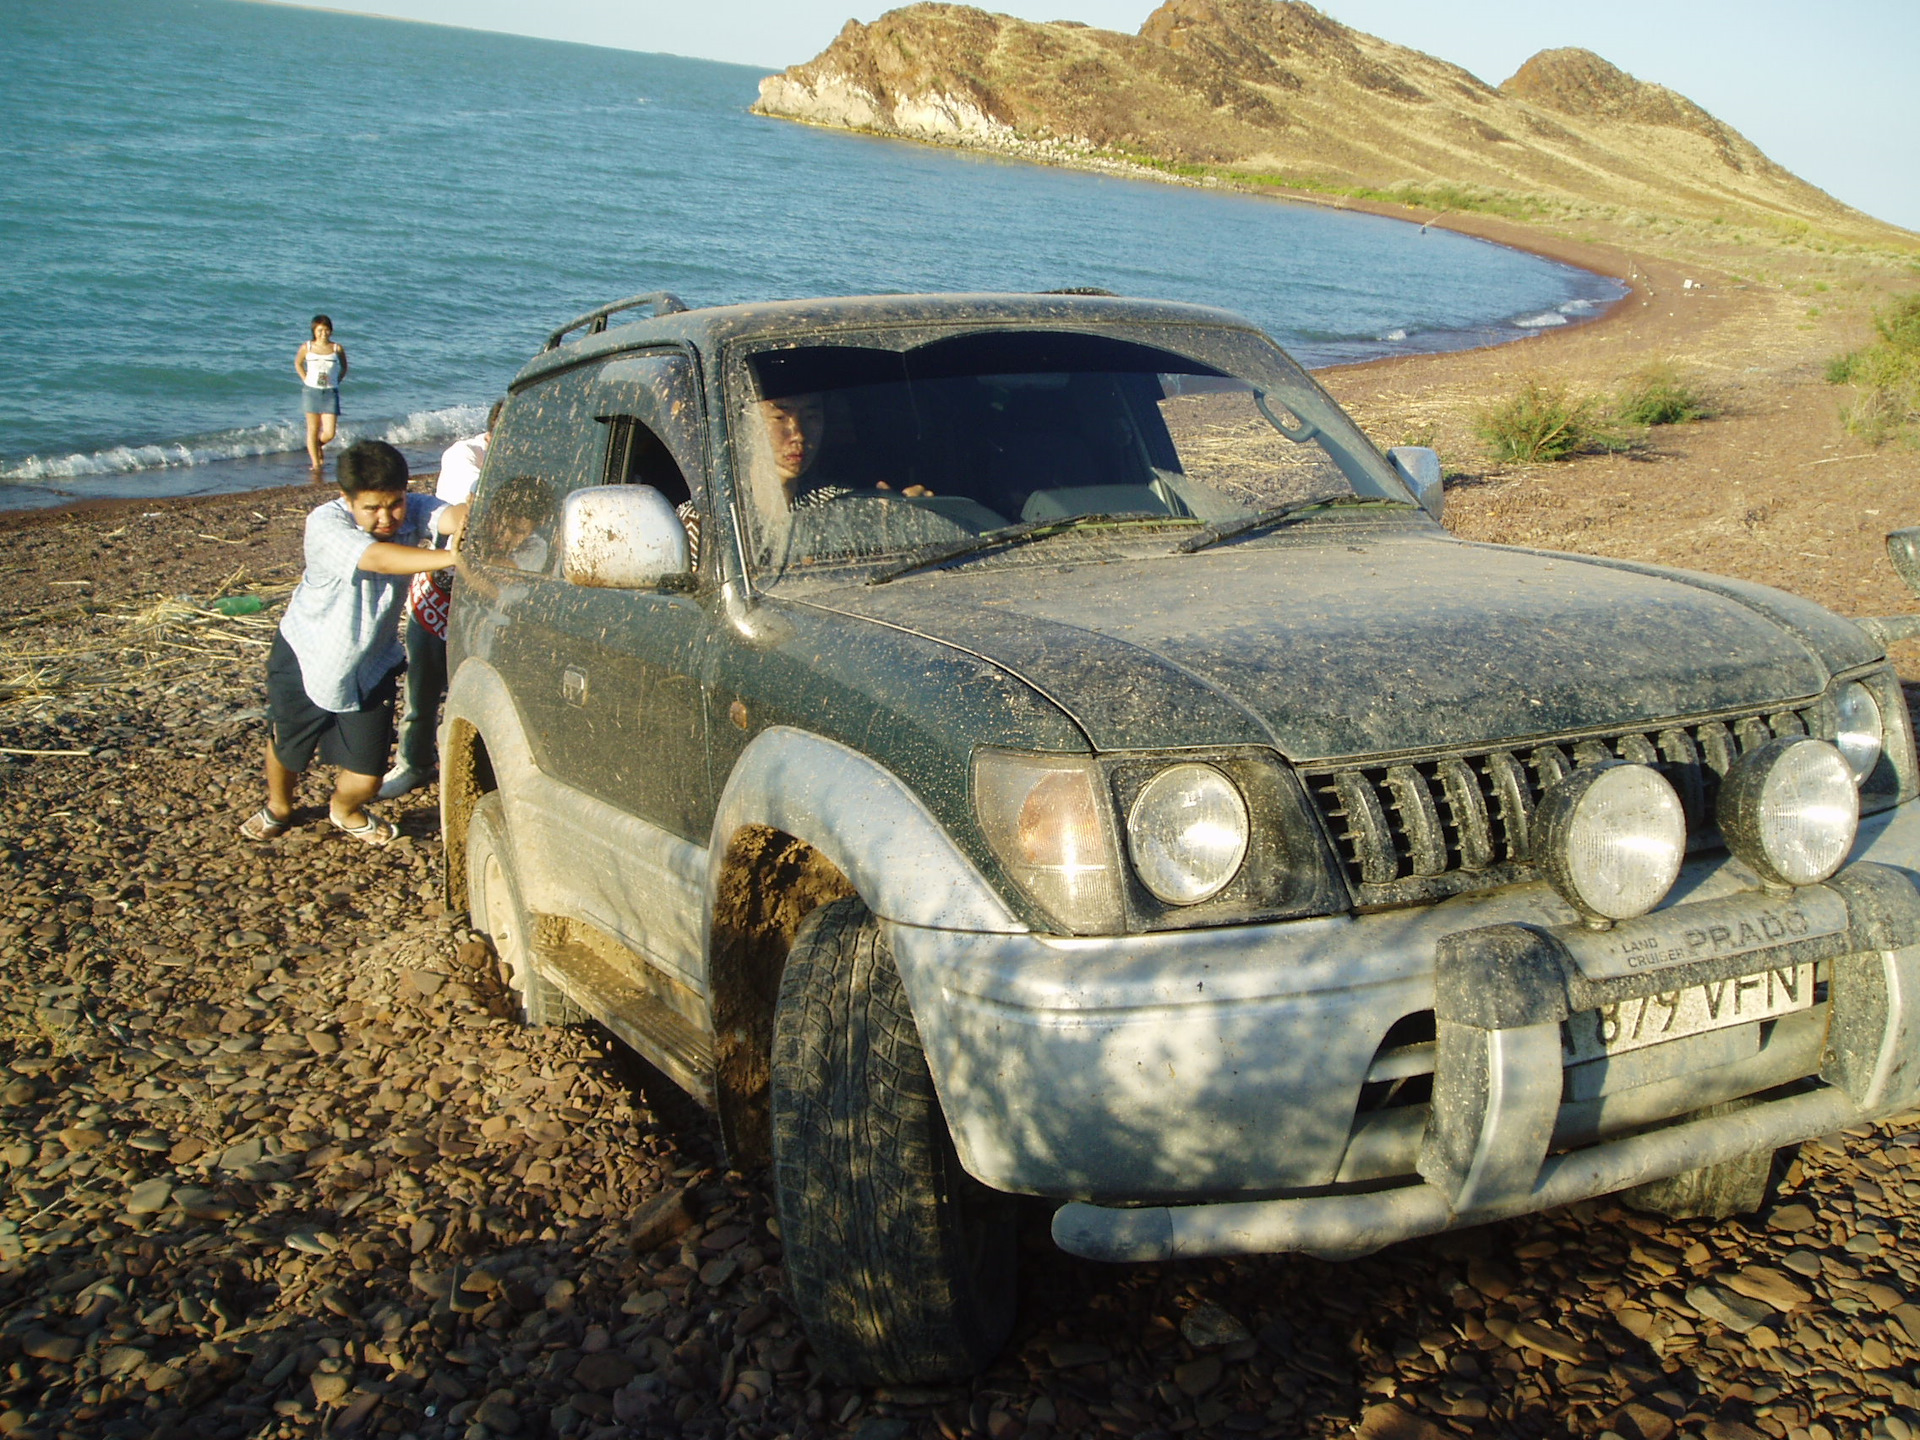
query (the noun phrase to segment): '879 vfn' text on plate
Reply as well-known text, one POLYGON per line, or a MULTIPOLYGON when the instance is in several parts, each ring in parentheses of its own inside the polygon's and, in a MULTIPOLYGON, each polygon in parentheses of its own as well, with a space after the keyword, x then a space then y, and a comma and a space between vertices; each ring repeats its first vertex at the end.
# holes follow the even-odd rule
POLYGON ((1566 1021, 1563 1041, 1564 1063, 1572 1065, 1718 1029, 1768 1019, 1812 1006, 1814 996, 1814 965, 1807 963, 1712 981, 1574 1014, 1566 1021))

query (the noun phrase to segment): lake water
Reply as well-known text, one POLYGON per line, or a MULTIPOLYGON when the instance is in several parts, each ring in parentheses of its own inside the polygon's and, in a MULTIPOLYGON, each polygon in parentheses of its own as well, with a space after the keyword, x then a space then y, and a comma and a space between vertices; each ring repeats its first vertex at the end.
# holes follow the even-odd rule
POLYGON ((329 312, 350 355, 343 434, 392 439, 419 464, 479 422, 487 405, 555 325, 617 296, 666 287, 694 304, 817 294, 1101 286, 1121 293, 1223 304, 1249 315, 1311 365, 1490 343, 1591 311, 1623 293, 1613 281, 1519 252, 1376 217, 1045 167, 798 126, 748 114, 762 71, 730 65, 226 0, 0 0, 0 510, 95 497, 235 490, 306 477, 294 355, 312 312, 329 312))

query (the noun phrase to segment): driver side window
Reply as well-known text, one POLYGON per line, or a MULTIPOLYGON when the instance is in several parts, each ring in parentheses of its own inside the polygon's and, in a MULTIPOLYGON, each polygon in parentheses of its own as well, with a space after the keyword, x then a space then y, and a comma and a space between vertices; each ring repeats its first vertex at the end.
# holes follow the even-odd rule
POLYGON ((696 573, 699 567, 705 495, 702 416, 697 371, 688 355, 672 351, 619 357, 599 368, 593 375, 593 398, 606 435, 605 465, 597 483, 612 485, 648 485, 670 503, 687 531, 689 555, 696 573))

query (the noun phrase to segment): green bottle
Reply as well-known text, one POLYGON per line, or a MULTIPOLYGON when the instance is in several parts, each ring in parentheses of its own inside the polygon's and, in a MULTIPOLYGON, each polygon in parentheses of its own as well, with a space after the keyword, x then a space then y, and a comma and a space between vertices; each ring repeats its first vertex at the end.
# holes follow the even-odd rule
POLYGON ((265 608, 265 601, 257 595, 240 594, 220 597, 212 602, 211 609, 224 616, 240 616, 258 613, 265 608))

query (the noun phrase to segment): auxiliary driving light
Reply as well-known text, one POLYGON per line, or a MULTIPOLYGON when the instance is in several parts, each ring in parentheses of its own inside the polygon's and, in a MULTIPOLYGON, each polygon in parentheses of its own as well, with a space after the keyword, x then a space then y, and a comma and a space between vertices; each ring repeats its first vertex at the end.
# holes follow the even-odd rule
POLYGON ((1678 874, 1686 846, 1685 816, 1679 797, 1665 777, 1645 765, 1608 761, 1578 768, 1551 786, 1542 798, 1531 828, 1531 847, 1549 882, 1593 926, 1632 918, 1652 910, 1668 892, 1678 874))
POLYGON ((1850 853, 1858 826, 1859 800, 1855 772, 1848 757, 1835 745, 1805 736, 1793 735, 1773 739, 1736 760, 1720 785, 1717 822, 1730 851, 1772 885, 1794 886, 1820 883, 1836 872, 1850 853))

